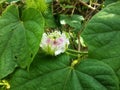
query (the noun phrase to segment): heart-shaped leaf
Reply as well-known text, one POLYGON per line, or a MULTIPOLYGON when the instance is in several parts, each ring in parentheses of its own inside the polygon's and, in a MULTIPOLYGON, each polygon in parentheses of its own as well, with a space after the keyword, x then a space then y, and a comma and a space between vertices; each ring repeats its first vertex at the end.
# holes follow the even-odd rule
POLYGON ((91 19, 86 28, 82 34, 82 35, 84 39, 87 43, 89 50, 89 56, 90 58, 94 58, 102 60, 107 63, 111 66, 112 66, 114 70, 118 70, 120 67, 120 50, 119 52, 120 48, 120 25, 119 27, 120 23, 120 2, 119 2, 112 4, 107 7, 100 12, 91 19))
POLYGON ((21 17, 18 9, 19 8, 14 5, 10 5, 12 6, 7 6, 9 7, 5 10, 0 18, 0 79, 6 76, 14 70, 17 65, 17 62, 21 67, 25 67, 27 66, 31 63, 39 48, 39 45, 42 34, 43 33, 44 21, 41 14, 37 11, 34 9, 27 9, 23 11, 22 15, 21 17))
MULTIPOLYGON (((89 50, 89 57, 92 58, 98 59, 103 61, 111 66, 115 71, 116 72, 120 71, 120 2, 118 2, 107 6, 106 8, 101 11, 91 19, 86 28, 82 34, 82 35, 84 39, 87 43, 89 50)), ((119 76, 120 78, 120 75, 119 76)))
POLYGON ((74 67, 71 66, 71 63, 73 63, 75 61, 71 62, 69 56, 63 55, 56 57, 47 57, 40 55, 36 57, 31 67, 29 72, 26 71, 21 69, 16 71, 12 76, 11 80, 10 81, 11 89, 9 90, 119 90, 117 77, 116 76, 113 70, 106 64, 100 61, 96 60, 85 60, 81 61, 81 63, 74 65, 74 67))

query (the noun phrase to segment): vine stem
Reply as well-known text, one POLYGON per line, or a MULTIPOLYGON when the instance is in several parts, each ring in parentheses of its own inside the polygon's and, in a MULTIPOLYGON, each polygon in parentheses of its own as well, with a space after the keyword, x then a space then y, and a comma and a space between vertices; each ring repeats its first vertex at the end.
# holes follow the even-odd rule
POLYGON ((77 55, 67 52, 64 53, 71 55, 72 56, 78 57, 77 56, 77 55))
POLYGON ((76 7, 75 7, 78 2, 77 1, 74 5, 74 7, 72 11, 71 16, 73 15, 76 7))
POLYGON ((88 54, 88 52, 83 52, 71 49, 67 49, 67 51, 78 53, 83 54, 88 54))
MULTIPOLYGON (((82 51, 81 50, 81 46, 80 37, 80 32, 78 32, 78 52, 82 51)), ((78 54, 78 60, 80 60, 80 56, 82 55, 78 54)))

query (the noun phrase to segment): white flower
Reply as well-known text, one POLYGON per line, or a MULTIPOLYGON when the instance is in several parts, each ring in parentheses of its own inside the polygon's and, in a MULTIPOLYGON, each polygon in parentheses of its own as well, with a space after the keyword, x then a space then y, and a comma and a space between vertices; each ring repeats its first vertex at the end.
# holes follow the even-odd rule
POLYGON ((44 51, 48 54, 52 55, 56 55, 55 56, 60 54, 61 53, 65 52, 65 51, 68 47, 69 43, 69 39, 65 33, 62 33, 58 31, 54 31, 56 32, 53 32, 49 34, 44 33, 42 37, 42 39, 40 45, 40 46, 43 50, 44 51))

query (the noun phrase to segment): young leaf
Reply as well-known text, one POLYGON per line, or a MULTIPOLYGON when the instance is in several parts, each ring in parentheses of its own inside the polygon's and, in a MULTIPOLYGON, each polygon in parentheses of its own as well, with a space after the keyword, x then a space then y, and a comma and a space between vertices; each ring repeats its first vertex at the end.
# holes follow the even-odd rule
POLYGON ((36 57, 31 67, 29 72, 26 71, 21 69, 17 71, 13 74, 11 79, 10 81, 11 89, 9 90, 119 90, 118 84, 118 80, 114 72, 108 65, 103 63, 103 62, 95 60, 91 60, 87 59, 88 60, 83 60, 81 63, 73 65, 75 67, 71 67, 70 59, 68 56, 64 55, 63 55, 56 57, 46 57, 42 55, 40 55, 36 57))
POLYGON ((47 1, 45 0, 26 0, 26 4, 27 8, 34 8, 38 10, 43 13, 47 10, 47 1))
POLYGON ((77 15, 68 16, 66 15, 61 15, 60 18, 60 23, 63 24, 67 24, 73 28, 75 29, 73 30, 79 31, 81 28, 82 21, 84 20, 83 16, 77 15))
POLYGON ((44 24, 44 21, 41 14, 37 11, 34 9, 27 9, 22 13, 22 17, 19 16, 18 8, 16 6, 12 5, 11 6, 7 6, 9 7, 5 10, 0 18, 0 79, 6 76, 12 72, 15 68, 17 66, 17 62, 21 67, 25 67, 29 65, 32 61, 34 57, 38 50, 39 46, 40 40, 42 36, 44 24))

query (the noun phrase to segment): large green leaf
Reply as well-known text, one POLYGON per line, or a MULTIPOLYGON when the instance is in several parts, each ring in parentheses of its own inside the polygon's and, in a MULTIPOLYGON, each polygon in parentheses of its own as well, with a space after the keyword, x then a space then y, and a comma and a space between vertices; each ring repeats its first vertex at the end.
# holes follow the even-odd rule
MULTIPOLYGON (((82 35, 83 35, 84 38, 87 43, 89 50, 89 57, 92 58, 98 59, 103 61, 109 64, 115 71, 116 72, 120 71, 120 2, 119 2, 109 5, 104 9, 92 18, 88 24, 82 35)), ((120 75, 119 76, 120 78, 120 75)))
POLYGON ((96 60, 84 60, 80 62, 82 63, 77 64, 73 67, 71 67, 71 62, 70 58, 66 55, 61 55, 57 57, 46 57, 42 55, 40 55, 36 57, 33 63, 30 68, 30 71, 28 72, 24 70, 21 69, 16 71, 12 76, 11 80, 9 82, 11 86, 11 89, 9 90, 119 90, 118 84, 118 80, 114 72, 108 65, 103 63, 103 62, 96 60))
POLYGON ((21 67, 25 67, 29 65, 32 61, 34 57, 38 50, 40 41, 43 31, 44 22, 41 14, 34 9, 26 9, 22 14, 22 16, 19 16, 19 12, 17 7, 13 5, 11 5, 5 10, 0 18, 0 79, 4 77, 13 71, 14 69, 17 65, 17 62, 21 67))

